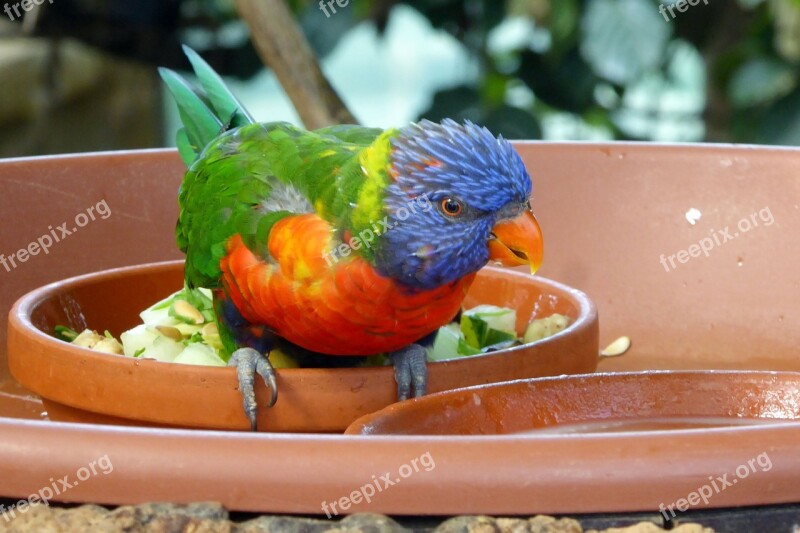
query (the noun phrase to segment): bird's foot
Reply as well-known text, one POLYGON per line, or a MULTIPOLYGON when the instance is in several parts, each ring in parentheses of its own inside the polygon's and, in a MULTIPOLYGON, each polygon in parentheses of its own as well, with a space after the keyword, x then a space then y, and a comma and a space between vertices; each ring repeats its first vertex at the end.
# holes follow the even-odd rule
POLYGON ((413 387, 413 397, 425 396, 427 385, 427 351, 423 346, 416 344, 412 344, 401 349, 391 353, 389 356, 393 363, 395 375, 395 379, 397 383, 398 401, 409 399, 413 387))
POLYGON ((267 406, 272 407, 276 402, 278 393, 275 372, 267 356, 252 348, 240 348, 231 355, 228 366, 236 366, 240 392, 243 400, 244 411, 250 422, 251 430, 256 431, 257 427, 257 406, 254 388, 256 374, 260 375, 271 392, 271 397, 267 406))

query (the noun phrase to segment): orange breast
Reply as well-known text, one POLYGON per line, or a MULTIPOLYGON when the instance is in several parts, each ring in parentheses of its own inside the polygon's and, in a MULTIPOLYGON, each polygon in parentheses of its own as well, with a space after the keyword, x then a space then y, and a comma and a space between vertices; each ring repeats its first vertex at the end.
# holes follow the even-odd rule
POLYGON ((243 243, 239 236, 232 237, 227 246, 227 255, 221 262, 224 286, 242 315, 250 322, 267 325, 282 337, 304 348, 322 353, 341 355, 367 355, 396 350, 417 340, 452 320, 458 311, 474 276, 470 275, 458 281, 431 291, 411 291, 380 275, 364 260, 350 253, 347 257, 327 255, 335 244, 331 226, 315 214, 286 217, 273 226, 267 247, 274 261, 264 262, 253 254, 243 243))

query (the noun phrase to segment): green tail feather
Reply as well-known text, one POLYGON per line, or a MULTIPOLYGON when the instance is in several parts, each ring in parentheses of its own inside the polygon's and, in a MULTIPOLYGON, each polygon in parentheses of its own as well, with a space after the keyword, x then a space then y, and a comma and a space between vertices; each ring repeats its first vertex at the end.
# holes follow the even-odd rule
POLYGON ((176 101, 183 126, 177 133, 177 145, 181 158, 187 166, 191 165, 206 146, 210 142, 225 130, 256 122, 241 103, 227 87, 222 79, 194 50, 184 46, 184 51, 189 59, 200 84, 200 88, 194 86, 181 76, 170 69, 160 68, 159 73, 176 101))
POLYGON ((183 49, 192 64, 194 71, 218 117, 222 118, 224 123, 232 127, 237 127, 255 122, 254 118, 248 112, 243 105, 225 84, 221 77, 192 49, 184 45, 183 49))

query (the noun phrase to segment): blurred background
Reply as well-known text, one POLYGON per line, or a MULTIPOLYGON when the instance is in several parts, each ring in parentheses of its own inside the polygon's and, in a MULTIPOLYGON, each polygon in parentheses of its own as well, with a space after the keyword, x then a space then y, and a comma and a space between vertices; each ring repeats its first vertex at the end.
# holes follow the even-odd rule
MULTIPOLYGON (((333 88, 358 122, 379 127, 400 126, 417 119, 468 118, 512 139, 665 141, 670 142, 731 142, 800 145, 800 0, 697 0, 676 2, 667 0, 349 0, 315 1, 293 0, 287 2, 333 88)), ((197 50, 224 75, 257 119, 302 122, 272 71, 264 67, 234 0, 13 0, 0 6, 0 157, 150 147, 173 146, 178 114, 162 88, 155 66, 189 69, 179 45, 184 42, 197 50)))

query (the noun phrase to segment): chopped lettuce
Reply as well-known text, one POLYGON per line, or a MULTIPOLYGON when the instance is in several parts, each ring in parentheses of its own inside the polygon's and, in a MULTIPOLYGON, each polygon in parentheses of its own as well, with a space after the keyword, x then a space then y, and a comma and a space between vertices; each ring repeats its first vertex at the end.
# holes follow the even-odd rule
MULTIPOLYGON (((211 292, 206 289, 192 289, 184 288, 140 312, 142 323, 121 334, 119 343, 107 330, 103 336, 90 329, 79 333, 62 326, 56 326, 55 333, 58 338, 99 351, 121 354, 129 357, 154 359, 159 361, 210 366, 225 366, 227 358, 216 322, 211 292)), ((558 314, 531 320, 522 339, 518 338, 516 331, 517 314, 515 310, 491 305, 480 305, 462 312, 460 322, 448 324, 439 329, 427 356, 430 361, 439 361, 484 353, 509 347, 521 342, 530 343, 558 333, 569 325, 571 318, 558 314)), ((268 357, 275 368, 295 368, 299 365, 293 358, 278 350, 273 350, 268 357)), ((385 357, 373 356, 365 364, 378 365, 385 363, 385 357)))
POLYGON ((430 361, 438 361, 479 354, 510 347, 522 342, 527 343, 536 341, 558 333, 569 325, 571 319, 563 315, 555 314, 545 318, 532 320, 527 328, 523 339, 518 338, 515 328, 517 319, 515 310, 491 305, 481 305, 462 312, 460 323, 452 323, 439 328, 433 344, 427 356, 430 361))
POLYGON ((173 361, 174 363, 210 366, 226 366, 226 363, 219 356, 215 349, 207 345, 200 342, 188 344, 173 361))
MULTIPOLYGON (((225 366, 227 358, 216 322, 211 291, 203 288, 193 289, 185 288, 154 304, 140 313, 142 323, 122 333, 119 342, 107 330, 104 335, 88 330, 80 334, 64 326, 57 326, 54 333, 60 339, 96 350, 122 354, 129 357, 157 360, 167 362, 213 366, 225 366)), ((270 360, 275 368, 289 368, 298 366, 295 360, 277 349, 270 353, 270 360)))
POLYGON ((149 358, 172 363, 185 347, 183 343, 167 336, 162 333, 155 327, 142 324, 121 334, 121 339, 125 355, 131 357, 149 358))
POLYGON ((441 327, 437 333, 432 347, 429 351, 429 360, 436 361, 483 353, 496 349, 513 345, 518 340, 515 330, 516 310, 488 305, 482 305, 463 311, 460 324, 454 323, 441 327))
POLYGON ((429 351, 428 360, 435 361, 449 359, 459 355, 473 355, 481 352, 471 347, 465 341, 459 325, 456 323, 451 323, 440 328, 436 336, 432 347, 429 351))
POLYGON ((500 331, 510 333, 516 336, 516 309, 506 308, 490 305, 480 305, 463 312, 461 316, 475 317, 479 318, 485 322, 489 328, 500 331))

